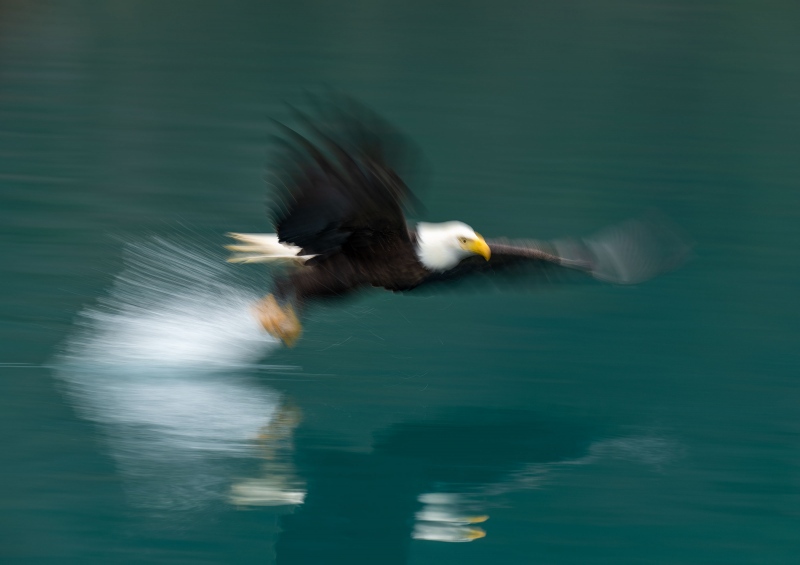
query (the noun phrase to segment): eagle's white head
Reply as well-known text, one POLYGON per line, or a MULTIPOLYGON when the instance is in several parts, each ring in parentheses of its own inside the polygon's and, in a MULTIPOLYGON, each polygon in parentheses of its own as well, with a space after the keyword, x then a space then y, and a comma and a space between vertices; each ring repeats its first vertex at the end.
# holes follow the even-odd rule
POLYGON ((418 223, 416 231, 417 237, 417 254, 421 263, 429 270, 439 272, 448 270, 456 266, 460 261, 469 256, 475 254, 482 256, 488 261, 491 254, 490 248, 482 236, 474 231, 470 226, 458 221, 439 223, 418 223))

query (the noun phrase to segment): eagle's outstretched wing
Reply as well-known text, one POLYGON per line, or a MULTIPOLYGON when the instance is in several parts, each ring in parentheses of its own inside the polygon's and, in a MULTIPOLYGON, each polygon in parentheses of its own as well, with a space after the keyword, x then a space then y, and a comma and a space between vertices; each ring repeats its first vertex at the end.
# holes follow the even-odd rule
POLYGON ((523 277, 533 280, 561 280, 571 272, 584 273, 596 279, 616 284, 636 284, 673 269, 685 261, 691 249, 689 241, 679 228, 661 217, 652 215, 630 220, 608 227, 588 237, 549 241, 494 239, 486 240, 492 252, 489 262, 480 257, 469 257, 448 272, 432 274, 422 285, 478 278, 489 275, 494 279, 499 275, 513 277, 517 282, 523 277))
POLYGON ((319 260, 343 249, 381 245, 385 239, 409 241, 403 207, 414 198, 397 171, 408 151, 409 145, 389 125, 367 109, 351 101, 345 101, 312 120, 299 111, 295 111, 305 135, 279 123, 282 135, 278 139, 276 174, 273 182, 276 201, 272 211, 275 226, 280 242, 298 246, 305 255, 316 254, 319 260))

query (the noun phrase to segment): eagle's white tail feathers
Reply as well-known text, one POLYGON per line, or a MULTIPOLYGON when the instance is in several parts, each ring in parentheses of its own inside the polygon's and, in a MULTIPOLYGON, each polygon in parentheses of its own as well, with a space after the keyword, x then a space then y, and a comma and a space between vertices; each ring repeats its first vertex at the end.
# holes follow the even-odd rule
POLYGON ((228 236, 242 243, 242 244, 229 245, 225 247, 235 253, 227 261, 234 263, 250 263, 285 261, 302 264, 316 255, 300 255, 302 250, 298 247, 279 242, 277 234, 255 234, 227 233, 228 236))

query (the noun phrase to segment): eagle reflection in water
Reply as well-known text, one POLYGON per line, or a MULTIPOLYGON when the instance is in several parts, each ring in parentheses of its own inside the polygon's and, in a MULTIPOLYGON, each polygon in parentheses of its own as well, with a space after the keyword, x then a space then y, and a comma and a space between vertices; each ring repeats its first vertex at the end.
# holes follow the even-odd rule
POLYGON ((235 253, 229 261, 280 263, 285 269, 276 278, 273 292, 254 305, 254 313, 265 330, 291 347, 301 334, 300 314, 312 303, 350 295, 373 286, 398 293, 485 275, 528 277, 542 273, 550 279, 572 270, 611 283, 628 284, 641 282, 680 264, 689 249, 684 240, 666 221, 649 219, 632 220, 607 228, 588 238, 551 241, 487 239, 461 221, 409 223, 404 212, 419 205, 400 172, 414 168, 411 146, 397 131, 366 108, 348 99, 329 104, 318 104, 315 118, 295 110, 299 127, 295 129, 279 124, 275 155, 272 214, 275 233, 259 234, 230 233, 237 243, 227 247, 235 253))
MULTIPOLYGON (((611 460, 624 460, 658 469, 681 455, 680 445, 668 438, 654 434, 619 436, 607 432, 599 434, 597 426, 542 418, 529 411, 466 408, 444 412, 434 419, 395 424, 375 434, 370 451, 352 451, 330 446, 330 439, 318 431, 293 427, 299 422, 299 409, 288 404, 274 432, 276 445, 291 445, 293 465, 269 452, 262 477, 240 481, 232 489, 234 503, 241 505, 295 505, 294 512, 282 513, 281 532, 275 549, 277 563, 406 563, 412 541, 467 542, 482 538, 492 526, 483 524, 497 508, 507 503, 507 493, 543 488, 559 474, 568 473, 569 469, 611 460), (286 468, 294 482, 301 473, 309 495, 295 500, 280 492, 280 485, 288 485, 286 468)), ((297 493, 297 482, 288 492, 297 493)))

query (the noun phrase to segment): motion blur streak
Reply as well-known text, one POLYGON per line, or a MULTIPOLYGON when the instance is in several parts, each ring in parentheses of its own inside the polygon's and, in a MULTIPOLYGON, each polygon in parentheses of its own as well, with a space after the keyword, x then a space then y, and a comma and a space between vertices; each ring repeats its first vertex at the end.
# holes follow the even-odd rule
POLYGON ((258 292, 244 286, 240 272, 235 280, 230 267, 209 253, 159 238, 155 238, 149 242, 128 244, 126 251, 126 268, 117 278, 109 296, 99 301, 98 305, 82 311, 78 325, 83 328, 68 343, 64 360, 81 362, 91 358, 92 363, 135 366, 150 365, 204 371, 246 366, 255 362, 269 350, 274 341, 262 332, 249 310, 250 306, 259 296, 258 292))
POLYGON ((254 457, 258 433, 268 426, 280 403, 279 395, 242 373, 275 345, 258 327, 248 309, 257 293, 229 281, 226 264, 209 258, 209 254, 161 239, 127 245, 126 266, 107 297, 81 314, 77 334, 69 340, 61 356, 58 373, 82 415, 101 424, 120 469, 127 478, 132 503, 143 507, 177 510, 194 508, 224 497, 228 488, 231 458, 254 457))

